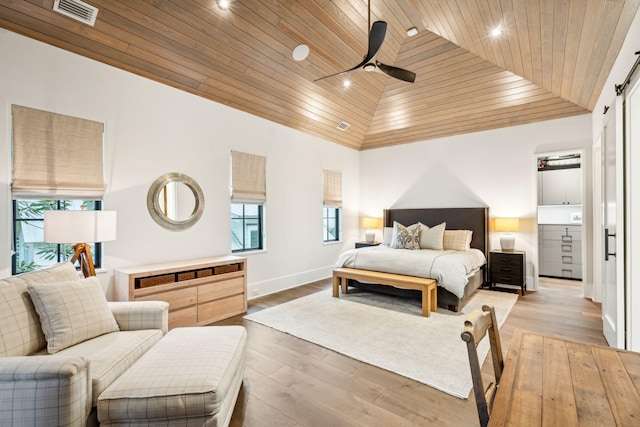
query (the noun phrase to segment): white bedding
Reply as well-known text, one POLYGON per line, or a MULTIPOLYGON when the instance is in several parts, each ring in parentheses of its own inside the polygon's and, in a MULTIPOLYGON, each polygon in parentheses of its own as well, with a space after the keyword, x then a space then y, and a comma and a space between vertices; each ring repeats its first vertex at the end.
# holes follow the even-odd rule
POLYGON ((336 266, 392 273, 420 277, 436 279, 438 284, 461 299, 464 295, 464 289, 468 282, 468 277, 477 271, 487 261, 484 255, 479 249, 473 249, 466 251, 438 250, 422 249, 418 250, 398 249, 393 249, 385 245, 380 245, 373 247, 368 247, 348 250, 339 256, 336 266))

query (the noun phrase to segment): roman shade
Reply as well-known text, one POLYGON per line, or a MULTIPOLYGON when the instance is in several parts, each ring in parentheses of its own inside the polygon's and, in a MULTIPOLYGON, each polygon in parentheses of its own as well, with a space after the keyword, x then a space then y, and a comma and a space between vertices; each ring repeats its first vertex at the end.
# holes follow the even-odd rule
POLYGON ((103 145, 104 123, 97 122, 15 105, 12 105, 13 145, 12 193, 13 199, 102 199, 105 189, 103 174, 103 145))
POLYGON ((340 171, 323 170, 323 204, 327 207, 342 207, 342 176, 340 171))
POLYGON ((266 157, 237 151, 231 151, 232 162, 231 167, 231 200, 235 203, 246 203, 261 204, 266 201, 266 157))

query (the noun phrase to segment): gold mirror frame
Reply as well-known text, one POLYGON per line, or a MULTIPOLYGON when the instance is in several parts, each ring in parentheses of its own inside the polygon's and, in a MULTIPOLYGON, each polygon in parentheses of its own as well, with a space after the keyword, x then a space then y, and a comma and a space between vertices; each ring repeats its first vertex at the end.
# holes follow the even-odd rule
POLYGON ((161 176, 153 182, 148 192, 147 199, 147 207, 151 216, 157 224, 172 231, 179 231, 189 228, 199 220, 203 213, 204 207, 204 196, 202 190, 195 180, 183 174, 173 172, 161 176), (159 203, 159 197, 161 192, 168 184, 173 182, 182 183, 188 187, 193 193, 195 204, 193 211, 190 217, 184 220, 173 220, 165 215, 162 208, 159 203))

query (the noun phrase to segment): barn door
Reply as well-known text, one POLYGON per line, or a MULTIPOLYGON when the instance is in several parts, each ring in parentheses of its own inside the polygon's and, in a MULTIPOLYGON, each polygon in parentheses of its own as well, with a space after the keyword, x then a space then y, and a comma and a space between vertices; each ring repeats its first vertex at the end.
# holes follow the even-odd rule
POLYGON ((602 317, 603 323, 603 333, 610 346, 620 348, 626 348, 625 331, 625 281, 624 258, 624 174, 623 101, 623 97, 617 96, 605 115, 602 139, 602 182, 603 208, 602 213, 603 223, 602 230, 604 242, 603 287, 602 317))

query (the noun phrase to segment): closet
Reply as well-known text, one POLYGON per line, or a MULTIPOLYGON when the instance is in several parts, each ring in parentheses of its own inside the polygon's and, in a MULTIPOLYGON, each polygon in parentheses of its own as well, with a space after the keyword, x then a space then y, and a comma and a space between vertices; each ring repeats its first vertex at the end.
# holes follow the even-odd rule
POLYGON ((538 173, 538 236, 539 276, 577 280, 581 280, 583 271, 582 251, 582 161, 580 153, 563 153, 539 156, 537 160, 538 173))

